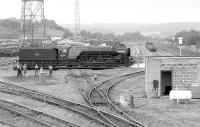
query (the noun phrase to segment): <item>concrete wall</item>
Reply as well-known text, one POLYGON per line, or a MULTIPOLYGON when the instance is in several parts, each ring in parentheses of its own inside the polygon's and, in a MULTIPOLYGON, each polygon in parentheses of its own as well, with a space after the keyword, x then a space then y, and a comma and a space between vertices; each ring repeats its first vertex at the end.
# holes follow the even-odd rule
POLYGON ((172 89, 186 90, 190 90, 191 88, 191 84, 197 82, 199 82, 200 84, 200 57, 146 57, 145 60, 146 73, 145 86, 147 97, 153 97, 155 93, 156 92, 152 91, 153 85, 153 80, 158 80, 159 82, 158 95, 161 96, 161 84, 160 86, 161 80, 161 71, 172 71, 172 89))

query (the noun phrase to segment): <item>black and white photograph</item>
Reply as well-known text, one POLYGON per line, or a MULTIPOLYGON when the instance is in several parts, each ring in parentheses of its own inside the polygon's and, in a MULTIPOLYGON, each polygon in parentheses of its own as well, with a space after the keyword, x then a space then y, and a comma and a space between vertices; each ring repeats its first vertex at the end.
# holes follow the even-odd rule
POLYGON ((200 127, 200 0, 0 0, 0 127, 200 127))

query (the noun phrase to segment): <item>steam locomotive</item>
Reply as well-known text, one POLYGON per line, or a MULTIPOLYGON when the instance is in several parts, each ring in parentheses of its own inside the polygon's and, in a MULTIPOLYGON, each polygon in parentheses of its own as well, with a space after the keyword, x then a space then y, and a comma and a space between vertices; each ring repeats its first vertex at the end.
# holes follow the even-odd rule
POLYGON ((27 48, 28 47, 20 48, 19 51, 19 63, 22 65, 26 64, 28 69, 33 69, 36 64, 43 67, 43 68, 47 68, 50 64, 54 68, 92 68, 90 69, 97 68, 112 68, 120 66, 129 66, 133 64, 133 60, 130 59, 130 49, 128 48, 121 48, 101 47, 93 47, 85 46, 83 47, 53 47, 35 48, 31 47, 27 48))
POLYGON ((148 50, 152 52, 156 52, 156 50, 157 50, 155 45, 154 44, 150 42, 146 42, 146 44, 145 45, 148 50))

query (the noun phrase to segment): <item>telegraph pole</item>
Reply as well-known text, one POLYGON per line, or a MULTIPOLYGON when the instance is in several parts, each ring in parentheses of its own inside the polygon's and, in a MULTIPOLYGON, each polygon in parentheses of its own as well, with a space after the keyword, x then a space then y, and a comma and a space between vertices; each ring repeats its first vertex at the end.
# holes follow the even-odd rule
POLYGON ((28 44, 32 44, 34 43, 40 46, 44 46, 45 44, 46 37, 45 22, 44 4, 44 0, 22 0, 22 5, 21 20, 21 24, 23 36, 22 42, 28 44), (42 45, 38 44, 41 43, 42 45), (36 42, 39 41, 41 42, 36 42))

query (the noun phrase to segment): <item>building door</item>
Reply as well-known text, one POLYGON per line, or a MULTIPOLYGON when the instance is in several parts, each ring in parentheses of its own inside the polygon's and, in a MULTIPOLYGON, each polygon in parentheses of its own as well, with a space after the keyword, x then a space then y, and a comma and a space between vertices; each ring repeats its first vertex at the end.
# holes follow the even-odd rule
POLYGON ((169 95, 170 92, 172 88, 172 72, 170 71, 161 71, 161 95, 169 95))

